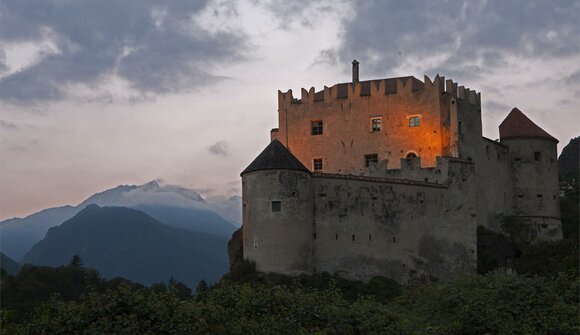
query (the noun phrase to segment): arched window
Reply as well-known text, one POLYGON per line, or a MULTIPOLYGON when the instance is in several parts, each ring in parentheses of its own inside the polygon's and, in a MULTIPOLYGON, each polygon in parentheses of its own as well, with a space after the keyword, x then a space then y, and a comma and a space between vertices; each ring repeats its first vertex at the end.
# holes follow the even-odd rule
POLYGON ((406 159, 408 160, 413 159, 418 157, 416 153, 412 152, 410 152, 406 155, 406 159))

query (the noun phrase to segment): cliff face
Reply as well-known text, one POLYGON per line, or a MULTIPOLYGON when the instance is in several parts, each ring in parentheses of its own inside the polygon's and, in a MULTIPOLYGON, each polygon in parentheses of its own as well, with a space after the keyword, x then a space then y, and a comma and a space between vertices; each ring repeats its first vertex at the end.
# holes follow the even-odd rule
POLYGON ((580 136, 575 138, 571 139, 569 143, 563 149, 561 154, 558 159, 559 167, 559 176, 561 181, 566 181, 571 182, 574 177, 578 181, 580 170, 579 164, 580 158, 580 136))
POLYGON ((228 253, 230 270, 232 270, 236 263, 242 262, 244 258, 243 253, 243 227, 241 227, 233 233, 231 238, 228 243, 228 253))

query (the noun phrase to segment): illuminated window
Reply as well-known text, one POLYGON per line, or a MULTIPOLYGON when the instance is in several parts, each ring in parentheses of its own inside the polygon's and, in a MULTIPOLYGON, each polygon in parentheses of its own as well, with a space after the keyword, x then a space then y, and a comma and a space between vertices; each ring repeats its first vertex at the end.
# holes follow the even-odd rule
POLYGON ((409 122, 409 126, 412 127, 419 127, 420 125, 420 117, 416 116, 417 117, 410 117, 409 122))
POLYGON ((371 132, 380 132, 381 130, 381 118, 379 117, 373 117, 375 118, 371 118, 371 132))
POLYGON ((311 124, 312 135, 319 135, 323 134, 323 122, 321 121, 312 121, 311 124))
POLYGON ((271 204, 271 211, 274 212, 280 212, 281 210, 281 201, 272 201, 271 204))
POLYGON ((367 154, 369 155, 365 155, 365 167, 368 167, 372 164, 377 164, 378 162, 378 154, 367 154))
POLYGON ((313 170, 316 171, 322 171, 323 169, 323 159, 321 158, 317 158, 313 159, 313 170))

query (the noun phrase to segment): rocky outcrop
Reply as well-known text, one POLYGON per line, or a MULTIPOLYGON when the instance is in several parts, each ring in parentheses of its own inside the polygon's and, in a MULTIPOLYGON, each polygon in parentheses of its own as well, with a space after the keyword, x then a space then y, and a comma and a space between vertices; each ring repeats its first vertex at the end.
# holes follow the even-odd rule
POLYGON ((241 227, 233 233, 231 238, 228 243, 228 252, 230 269, 231 271, 236 264, 243 261, 244 258, 243 253, 243 227, 241 227))

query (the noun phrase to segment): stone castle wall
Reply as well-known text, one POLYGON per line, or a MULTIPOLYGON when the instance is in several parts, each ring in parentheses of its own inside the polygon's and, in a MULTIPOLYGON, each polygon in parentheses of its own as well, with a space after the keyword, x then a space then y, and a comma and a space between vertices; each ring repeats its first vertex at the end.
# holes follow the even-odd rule
MULTIPOLYGON (((279 92, 279 127, 272 132, 272 137, 281 141, 305 166, 312 168, 312 159, 321 157, 324 162, 324 173, 364 174, 365 163, 364 154, 378 154, 379 162, 387 162, 388 168, 400 168, 400 159, 411 153, 421 156, 424 167, 436 166, 436 157, 452 156, 451 151, 457 150, 456 137, 457 128, 452 125, 451 100, 455 100, 452 93, 446 92, 444 78, 437 76, 433 82, 426 77, 424 83, 412 77, 363 82, 356 84, 338 84, 332 87, 325 87, 323 91, 317 92, 312 87, 309 92, 302 88, 301 99, 295 99, 291 90, 286 93, 279 92), (323 135, 311 135, 311 121, 323 121, 323 135), (381 117, 381 132, 371 132, 371 118, 381 117), (411 117, 420 117, 420 127, 409 127, 411 117)), ((473 95, 473 104, 478 106, 477 96, 473 95)), ((449 90, 457 87, 451 81, 449 90)))
POLYGON ((473 164, 465 161, 449 160, 449 176, 447 184, 406 181, 383 178, 361 177, 315 173, 310 177, 307 173, 281 170, 252 172, 244 175, 244 256, 256 262, 258 271, 291 274, 327 271, 353 279, 366 280, 376 276, 388 276, 400 282, 424 281, 430 278, 449 280, 460 274, 474 273, 476 268, 476 230, 475 173, 473 164), (272 212, 271 201, 281 201, 281 212, 272 212))
POLYGON ((474 166, 468 163, 450 162, 450 182, 445 185, 429 183, 399 182, 320 175, 313 178, 315 216, 314 229, 316 236, 314 243, 314 257, 317 271, 325 271, 358 280, 366 280, 375 276, 387 276, 403 283, 433 279, 450 280, 459 275, 476 273, 476 220, 474 166))

